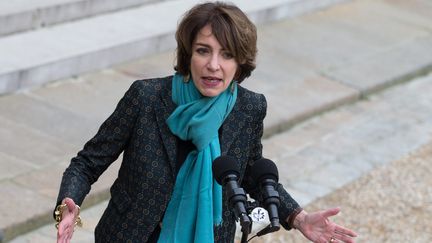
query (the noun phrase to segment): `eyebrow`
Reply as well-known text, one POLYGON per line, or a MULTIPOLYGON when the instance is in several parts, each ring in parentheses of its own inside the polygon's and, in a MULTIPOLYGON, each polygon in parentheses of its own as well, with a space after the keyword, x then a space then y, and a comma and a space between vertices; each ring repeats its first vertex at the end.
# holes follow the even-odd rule
MULTIPOLYGON (((198 42, 194 44, 197 45, 205 47, 210 49, 214 49, 209 45, 204 43, 203 43, 198 42)), ((221 50, 222 51, 229 51, 227 50, 226 49, 222 47, 221 50)))
POLYGON ((203 46, 211 49, 211 46, 207 44, 201 43, 194 43, 197 45, 203 46))

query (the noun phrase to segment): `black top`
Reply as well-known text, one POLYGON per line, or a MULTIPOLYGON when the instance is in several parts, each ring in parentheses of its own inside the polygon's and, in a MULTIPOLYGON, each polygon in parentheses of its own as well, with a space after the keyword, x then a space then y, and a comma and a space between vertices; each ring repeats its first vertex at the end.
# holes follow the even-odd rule
POLYGON ((176 173, 177 175, 181 167, 186 159, 188 154, 193 150, 197 148, 196 147, 191 141, 184 141, 177 137, 177 154, 176 173))

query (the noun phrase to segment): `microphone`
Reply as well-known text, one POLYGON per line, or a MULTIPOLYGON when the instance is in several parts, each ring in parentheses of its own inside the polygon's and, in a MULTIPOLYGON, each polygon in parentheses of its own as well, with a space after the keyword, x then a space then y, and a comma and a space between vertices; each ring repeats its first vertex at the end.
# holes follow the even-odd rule
POLYGON ((250 171, 252 179, 257 183, 262 193, 263 204, 264 204, 268 212, 270 221, 270 225, 256 234, 259 236, 272 232, 279 230, 280 226, 278 212, 278 208, 280 204, 279 193, 275 189, 278 182, 278 170, 274 162, 268 159, 262 158, 254 162, 254 164, 251 167, 250 171))
POLYGON ((239 187, 238 180, 240 174, 239 169, 237 162, 233 157, 227 156, 220 156, 213 161, 212 169, 214 177, 218 183, 226 188, 228 200, 229 205, 234 208, 234 213, 236 218, 240 218, 240 223, 242 227, 242 232, 248 234, 250 231, 251 226, 251 222, 247 213, 246 207, 246 203, 247 199, 246 194, 243 188, 239 187))

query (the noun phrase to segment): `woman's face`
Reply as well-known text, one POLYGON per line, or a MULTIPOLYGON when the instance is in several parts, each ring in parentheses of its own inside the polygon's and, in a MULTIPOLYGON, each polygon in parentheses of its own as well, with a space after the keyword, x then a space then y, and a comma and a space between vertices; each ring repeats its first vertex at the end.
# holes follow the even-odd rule
POLYGON ((238 65, 235 59, 229 51, 224 49, 212 33, 211 26, 207 25, 198 32, 198 33, 193 43, 192 48, 191 66, 190 68, 193 81, 196 87, 203 96, 212 97, 216 96, 225 91, 232 81, 236 72, 238 65))

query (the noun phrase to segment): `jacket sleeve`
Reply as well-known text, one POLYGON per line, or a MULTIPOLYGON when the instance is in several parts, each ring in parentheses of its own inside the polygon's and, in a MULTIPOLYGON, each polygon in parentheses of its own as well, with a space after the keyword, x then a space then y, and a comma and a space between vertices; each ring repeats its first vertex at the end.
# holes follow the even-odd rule
POLYGON ((140 109, 139 94, 139 81, 135 81, 122 98, 117 105, 115 110, 101 125, 96 135, 85 144, 83 149, 72 159, 70 164, 63 174, 61 185, 57 200, 57 205, 66 197, 72 198, 76 204, 81 205, 86 195, 89 193, 91 186, 108 167, 112 163, 117 159, 129 142, 140 109))
MULTIPOLYGON (((256 119, 254 123, 255 124, 253 130, 255 135, 253 137, 250 149, 250 158, 247 165, 243 182, 242 183, 242 187, 249 193, 251 197, 258 201, 262 201, 262 196, 258 188, 253 180, 250 175, 250 168, 256 160, 262 158, 262 151, 263 147, 261 141, 263 133, 263 122, 266 115, 267 103, 264 95, 259 95, 258 110, 259 114, 256 119)), ((278 212, 280 223, 285 229, 289 230, 293 227, 286 221, 292 216, 295 216, 302 209, 299 205, 289 194, 283 187, 282 184, 279 183, 276 188, 279 194, 280 198, 280 204, 278 212)))

